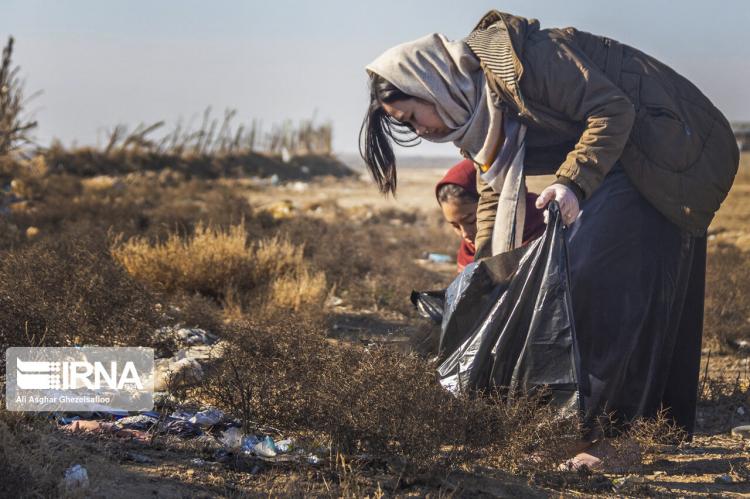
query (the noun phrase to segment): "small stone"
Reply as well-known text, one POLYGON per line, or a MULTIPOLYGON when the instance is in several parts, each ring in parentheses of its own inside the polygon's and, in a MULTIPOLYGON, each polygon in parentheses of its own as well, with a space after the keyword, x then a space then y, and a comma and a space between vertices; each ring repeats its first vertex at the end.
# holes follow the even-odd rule
POLYGON ((34 226, 29 226, 26 230, 26 236, 28 239, 32 239, 36 237, 40 234, 40 229, 34 226))
POLYGON ((745 438, 750 438, 750 425, 744 425, 735 427, 731 430, 731 434, 734 436, 745 438))

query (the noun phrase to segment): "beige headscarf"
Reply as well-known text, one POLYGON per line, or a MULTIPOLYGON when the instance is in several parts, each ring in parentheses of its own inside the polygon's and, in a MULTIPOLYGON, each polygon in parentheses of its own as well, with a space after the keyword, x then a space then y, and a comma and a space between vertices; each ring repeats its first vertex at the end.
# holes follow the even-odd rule
POLYGON ((433 103, 439 115, 453 132, 435 141, 440 142, 452 142, 458 147, 470 153, 475 161, 485 165, 494 151, 501 128, 502 113, 492 102, 478 58, 471 51, 465 42, 448 40, 444 35, 435 33, 410 42, 398 45, 386 51, 365 68, 369 71, 378 74, 407 94, 433 103))
MULTIPOLYGON (((498 149, 503 123, 503 112, 493 103, 484 73, 477 58, 463 40, 451 41, 441 34, 435 33, 394 47, 386 51, 366 67, 368 71, 379 75, 408 95, 422 99, 435 105, 437 113, 452 131, 440 139, 430 139, 439 142, 450 142, 471 155, 475 162, 492 167, 492 181, 485 179, 495 192, 501 194, 493 234, 493 255, 507 251, 521 245, 521 237, 516 237, 523 229, 523 203, 517 202, 524 194, 523 167, 523 133, 520 134, 521 145, 514 142, 513 146, 519 148, 520 156, 514 152, 504 164, 497 164, 502 157, 508 158, 509 154, 492 156, 498 149)), ((504 147, 510 142, 506 139, 504 147)))

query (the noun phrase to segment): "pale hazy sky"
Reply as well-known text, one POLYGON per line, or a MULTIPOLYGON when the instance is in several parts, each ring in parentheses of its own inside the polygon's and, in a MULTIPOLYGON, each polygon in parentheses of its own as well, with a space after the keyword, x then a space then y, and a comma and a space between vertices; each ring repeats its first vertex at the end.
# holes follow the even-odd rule
MULTIPOLYGON (((390 46, 437 31, 455 39, 465 36, 485 12, 493 8, 540 20, 543 27, 573 26, 633 45, 664 61, 696 83, 731 120, 750 120, 750 0, 682 1, 531 0, 479 1, 441 0, 309 1, 81 0, 0 0, 0 34, 3 43, 11 33, 16 39, 15 62, 21 65, 28 92, 41 89, 44 93, 31 104, 41 125, 36 136, 43 145, 53 137, 85 144, 102 140, 103 130, 118 123, 133 124, 196 117, 210 104, 219 115, 225 107, 237 108, 239 120, 261 119, 265 125, 315 116, 334 123, 334 148, 342 152, 356 151, 359 126, 367 104, 365 65, 390 46)), ((411 152, 421 154, 451 154, 452 146, 422 145, 411 152)))

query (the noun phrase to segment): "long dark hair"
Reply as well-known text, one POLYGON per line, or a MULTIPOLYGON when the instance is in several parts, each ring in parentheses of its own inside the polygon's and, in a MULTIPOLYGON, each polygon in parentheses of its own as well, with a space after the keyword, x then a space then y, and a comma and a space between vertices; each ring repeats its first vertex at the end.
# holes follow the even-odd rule
POLYGON ((370 72, 370 102, 360 130, 359 139, 359 150, 381 193, 388 194, 395 194, 397 182, 395 155, 390 140, 401 146, 409 147, 417 145, 420 141, 414 130, 410 125, 400 122, 386 113, 381 104, 413 98, 402 91, 382 77, 370 72))

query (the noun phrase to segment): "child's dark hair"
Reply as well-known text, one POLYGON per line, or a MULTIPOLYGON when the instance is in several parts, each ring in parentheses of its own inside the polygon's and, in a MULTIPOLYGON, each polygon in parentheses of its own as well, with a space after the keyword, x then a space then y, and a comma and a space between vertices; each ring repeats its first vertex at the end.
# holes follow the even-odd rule
POLYGON ((440 205, 449 201, 453 201, 475 203, 479 201, 479 196, 473 192, 468 191, 458 184, 447 183, 439 186, 437 193, 437 198, 440 205))
POLYGON ((390 140, 402 146, 410 147, 418 144, 420 140, 411 126, 400 122, 386 113, 382 106, 383 103, 389 103, 412 98, 379 75, 370 72, 370 103, 361 127, 359 137, 359 150, 380 191, 385 194, 390 193, 395 194, 397 182, 395 157, 390 140))

